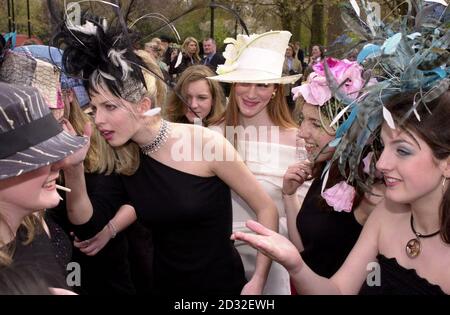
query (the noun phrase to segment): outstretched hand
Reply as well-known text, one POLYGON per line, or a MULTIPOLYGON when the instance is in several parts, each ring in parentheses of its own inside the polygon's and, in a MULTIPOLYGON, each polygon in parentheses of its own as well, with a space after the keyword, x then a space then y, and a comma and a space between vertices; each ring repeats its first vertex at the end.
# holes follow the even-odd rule
POLYGON ((240 232, 234 232, 231 238, 235 240, 240 240, 247 243, 261 252, 265 255, 282 265, 290 272, 299 268, 303 263, 297 248, 287 238, 265 227, 259 223, 253 220, 246 221, 246 226, 251 230, 257 234, 255 234, 240 232))

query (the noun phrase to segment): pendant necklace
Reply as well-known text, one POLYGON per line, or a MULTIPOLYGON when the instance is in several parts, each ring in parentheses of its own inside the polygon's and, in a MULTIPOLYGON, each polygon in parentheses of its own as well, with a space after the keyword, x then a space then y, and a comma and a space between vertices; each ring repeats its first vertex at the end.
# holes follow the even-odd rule
POLYGON ((414 225, 414 221, 412 213, 411 212, 410 224, 412 231, 415 235, 416 237, 409 240, 407 243, 405 248, 407 256, 410 258, 414 258, 418 256, 420 254, 421 250, 421 245, 420 238, 427 238, 432 237, 436 235, 440 232, 440 229, 437 231, 433 233, 425 235, 420 233, 415 230, 414 225))

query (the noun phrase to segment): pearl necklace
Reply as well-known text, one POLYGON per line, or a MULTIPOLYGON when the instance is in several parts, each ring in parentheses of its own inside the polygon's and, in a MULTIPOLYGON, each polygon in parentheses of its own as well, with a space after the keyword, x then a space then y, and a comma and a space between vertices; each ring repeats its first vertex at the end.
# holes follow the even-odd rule
POLYGON ((141 146, 140 147, 141 150, 143 154, 149 155, 158 151, 162 145, 166 142, 169 136, 170 132, 170 126, 168 122, 166 120, 162 119, 160 128, 158 134, 152 142, 148 144, 141 146))

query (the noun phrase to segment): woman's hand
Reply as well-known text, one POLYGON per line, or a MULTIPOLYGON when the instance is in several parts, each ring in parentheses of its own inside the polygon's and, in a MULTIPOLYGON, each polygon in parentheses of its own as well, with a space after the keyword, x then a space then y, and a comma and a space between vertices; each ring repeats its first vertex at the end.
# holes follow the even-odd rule
POLYGON ((74 239, 74 246, 80 250, 80 251, 89 256, 93 256, 97 254, 101 250, 103 249, 112 237, 112 234, 107 224, 104 228, 93 237, 87 240, 81 241, 76 237, 74 239))
MULTIPOLYGON (((74 153, 65 158, 62 168, 65 169, 75 166, 80 165, 84 160, 89 149, 90 145, 90 139, 92 132, 92 127, 90 123, 87 123, 84 128, 83 136, 88 137, 88 141, 85 146, 74 153)), ((76 131, 68 120, 64 118, 63 123, 63 129, 72 135, 77 135, 76 131)))
POLYGON ((303 264, 303 262, 297 249, 287 238, 267 228, 255 221, 249 220, 245 225, 250 229, 258 234, 253 234, 241 232, 234 232, 232 235, 232 239, 237 240, 241 240, 247 243, 261 252, 265 255, 283 265, 290 273, 300 269, 303 264))
POLYGON ((311 179, 313 163, 307 160, 298 162, 290 166, 287 170, 283 178, 283 185, 282 190, 283 194, 289 195, 293 195, 302 184, 307 180, 311 179))

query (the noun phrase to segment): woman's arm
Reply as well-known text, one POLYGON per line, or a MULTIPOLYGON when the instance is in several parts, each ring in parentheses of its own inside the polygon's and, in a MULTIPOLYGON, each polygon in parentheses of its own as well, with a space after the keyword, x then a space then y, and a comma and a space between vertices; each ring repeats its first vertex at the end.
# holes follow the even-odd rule
MULTIPOLYGON (((89 140, 85 147, 63 160, 62 168, 64 173, 64 180, 67 187, 71 189, 71 192, 66 194, 66 205, 68 217, 71 223, 78 225, 86 223, 91 217, 93 212, 92 205, 87 194, 83 163, 90 145, 90 141, 89 140)), ((64 124, 64 129, 73 135, 76 134, 75 130, 67 120, 64 124)), ((92 133, 91 125, 87 123, 84 129, 84 136, 90 137, 92 133)))
POLYGON ((357 294, 368 274, 367 268, 369 263, 376 261, 376 256, 378 252, 378 244, 379 232, 385 211, 382 204, 373 212, 367 221, 359 238, 349 255, 340 269, 329 279, 320 276, 313 272, 303 261, 297 249, 291 242, 281 235, 270 230, 251 220, 247 222, 247 227, 258 234, 238 232, 233 233, 232 239, 245 241, 257 249, 281 264, 287 269, 295 286, 297 291, 301 294, 357 294))
POLYGON ((312 163, 306 160, 305 161, 299 162, 289 166, 283 178, 282 197, 287 220, 289 238, 297 248, 299 252, 303 251, 303 246, 298 229, 296 224, 297 216, 301 206, 301 203, 296 193, 298 188, 308 179, 312 172, 312 163))
POLYGON ((125 229, 134 222, 135 222, 137 218, 136 213, 134 207, 128 205, 124 205, 119 208, 116 214, 102 230, 96 234, 93 238, 84 241, 74 240, 74 246, 78 248, 82 252, 89 256, 93 256, 95 255, 106 246, 110 239, 114 238, 117 234, 125 229))
MULTIPOLYGON (((215 139, 217 144, 216 148, 222 150, 224 159, 221 161, 214 161, 211 163, 213 172, 219 177, 246 202, 255 213, 258 221, 274 231, 278 231, 278 215, 276 207, 274 203, 260 185, 255 177, 245 165, 234 148, 225 138, 216 133, 215 139)), ((252 278, 242 291, 243 294, 261 294, 265 284, 271 264, 271 260, 262 254, 258 253, 256 261, 256 268, 252 278)))

